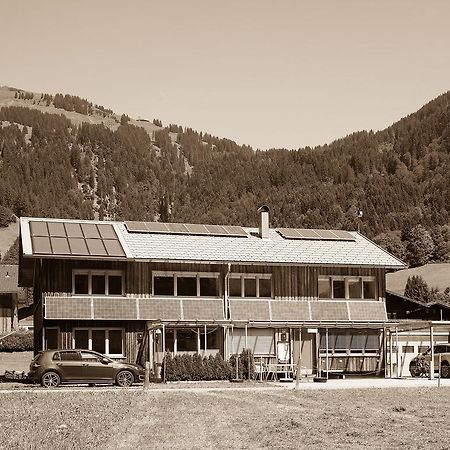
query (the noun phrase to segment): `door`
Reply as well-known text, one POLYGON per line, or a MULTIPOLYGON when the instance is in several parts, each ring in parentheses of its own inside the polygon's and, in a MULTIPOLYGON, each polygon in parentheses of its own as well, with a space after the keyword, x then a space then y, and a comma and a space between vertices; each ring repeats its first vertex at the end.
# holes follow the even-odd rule
POLYGON ((101 355, 95 352, 85 351, 81 351, 82 373, 82 380, 84 381, 109 382, 114 379, 114 369, 112 366, 112 362, 108 363, 101 361, 105 358, 101 355))
POLYGON ((82 365, 80 353, 78 351, 70 350, 65 351, 59 351, 59 360, 55 363, 59 370, 63 381, 69 381, 80 380, 82 376, 82 365))
MULTIPOLYGON (((316 333, 308 333, 306 329, 301 329, 301 360, 302 374, 311 374, 315 371, 316 353, 315 349, 316 347, 316 333)), ((298 363, 299 353, 299 331, 300 330, 296 329, 292 332, 294 333, 293 352, 293 363, 296 364, 298 363)))

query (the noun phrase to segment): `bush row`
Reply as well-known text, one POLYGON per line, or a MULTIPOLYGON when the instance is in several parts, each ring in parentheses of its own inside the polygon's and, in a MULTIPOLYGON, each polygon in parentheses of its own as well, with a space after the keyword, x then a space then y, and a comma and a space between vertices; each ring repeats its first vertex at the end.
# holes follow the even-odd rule
POLYGON ((33 338, 33 331, 18 331, 12 334, 8 335, 7 334, 4 338, 0 337, 0 352, 11 352, 32 351, 34 347, 33 338))
MULTIPOLYGON (((187 354, 178 354, 173 356, 170 352, 167 352, 163 361, 161 377, 167 381, 199 381, 222 380, 228 380, 236 377, 236 359, 234 355, 226 362, 220 354, 212 355, 208 357, 203 357, 198 354, 191 355, 187 354)), ((239 356, 238 372, 239 374, 238 378, 245 379, 249 379, 254 377, 254 359, 251 350, 243 350, 239 356)))

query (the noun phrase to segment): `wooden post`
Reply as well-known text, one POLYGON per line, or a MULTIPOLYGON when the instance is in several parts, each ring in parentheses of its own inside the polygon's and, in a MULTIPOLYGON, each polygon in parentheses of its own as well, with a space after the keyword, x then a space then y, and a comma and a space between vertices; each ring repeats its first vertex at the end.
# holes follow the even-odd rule
POLYGON ((204 328, 204 354, 206 357, 207 351, 207 327, 205 323, 204 328))
POLYGON ((392 337, 392 333, 390 329, 389 332, 389 358, 390 374, 390 378, 393 378, 393 352, 392 337))
POLYGON ((300 326, 299 331, 299 350, 297 362, 296 382, 296 389, 299 389, 299 386, 301 378, 301 363, 302 345, 301 332, 302 330, 300 326))
POLYGON ((239 355, 240 354, 236 353, 236 377, 235 375, 236 380, 239 379, 239 355))
POLYGON ((400 378, 400 367, 399 348, 399 344, 398 329, 396 326, 395 330, 396 340, 396 377, 399 378, 400 378))
POLYGON ((245 349, 249 348, 248 347, 248 326, 246 322, 245 327, 245 349))
POLYGON ((438 360, 439 365, 438 372, 438 387, 440 387, 441 383, 441 357, 442 357, 441 353, 439 353, 438 360))
POLYGON ((383 330, 383 342, 382 353, 384 361, 383 360, 384 370, 384 377, 387 378, 387 336, 386 327, 384 327, 383 330))
POLYGON ((262 357, 260 357, 260 381, 262 381, 262 376, 263 378, 262 372, 263 368, 262 357))
POLYGON ((166 362, 165 357, 166 350, 165 341, 165 326, 166 325, 162 324, 162 347, 163 353, 163 383, 167 382, 166 381, 166 373, 165 366, 166 362))
POLYGON ((326 328, 326 377, 328 380, 329 376, 329 358, 328 354, 329 350, 329 337, 328 328, 326 328))
POLYGON ((435 358, 434 351, 434 329, 432 325, 430 325, 430 336, 431 352, 430 371, 430 372, 429 376, 430 380, 434 379, 434 362, 435 358))
POLYGON ((11 325, 13 330, 17 331, 19 328, 18 308, 18 294, 12 294, 12 320, 11 325))
POLYGON ((145 363, 145 375, 143 387, 144 390, 148 390, 150 386, 150 380, 149 382, 150 374, 150 363, 151 362, 147 361, 145 363))

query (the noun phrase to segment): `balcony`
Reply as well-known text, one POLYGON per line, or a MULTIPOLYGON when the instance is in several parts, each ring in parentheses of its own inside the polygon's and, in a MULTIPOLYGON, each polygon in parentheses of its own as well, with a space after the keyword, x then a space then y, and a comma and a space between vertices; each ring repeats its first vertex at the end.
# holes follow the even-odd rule
POLYGON ((300 321, 383 321, 387 318, 386 314, 385 303, 381 301, 353 300, 310 300, 306 301, 292 300, 258 299, 236 299, 230 299, 230 315, 232 320, 238 320, 261 321, 267 322, 272 321, 300 321))
POLYGON ((151 297, 95 296, 73 296, 68 294, 55 296, 49 295, 44 295, 44 315, 45 319, 102 320, 168 320, 172 321, 195 320, 224 320, 223 300, 216 298, 151 297))

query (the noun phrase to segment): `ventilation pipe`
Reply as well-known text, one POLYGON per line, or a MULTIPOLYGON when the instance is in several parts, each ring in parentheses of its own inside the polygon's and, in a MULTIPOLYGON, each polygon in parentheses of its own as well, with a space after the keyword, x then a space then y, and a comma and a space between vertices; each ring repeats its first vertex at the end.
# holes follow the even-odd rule
POLYGON ((264 205, 258 209, 259 217, 259 236, 264 239, 269 237, 269 210, 268 206, 264 205))

